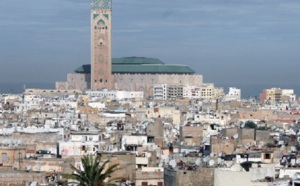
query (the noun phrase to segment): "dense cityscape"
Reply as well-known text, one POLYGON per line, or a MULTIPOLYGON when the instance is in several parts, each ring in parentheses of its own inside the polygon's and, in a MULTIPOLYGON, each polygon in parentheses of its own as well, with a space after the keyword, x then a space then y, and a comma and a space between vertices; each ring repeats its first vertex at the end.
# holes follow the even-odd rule
POLYGON ((112 56, 112 0, 91 0, 91 63, 79 66, 72 72, 66 74, 66 81, 55 81, 55 88, 50 89, 43 87, 29 88, 24 85, 21 94, 11 90, 0 95, 0 186, 59 186, 69 185, 102 186, 106 185, 115 186, 248 186, 300 186, 300 158, 298 154, 300 147, 300 100, 293 87, 265 87, 256 95, 243 96, 244 90, 238 87, 232 86, 225 89, 217 86, 212 82, 205 82, 204 77, 186 64, 170 64, 154 57, 125 56, 116 58, 112 56))

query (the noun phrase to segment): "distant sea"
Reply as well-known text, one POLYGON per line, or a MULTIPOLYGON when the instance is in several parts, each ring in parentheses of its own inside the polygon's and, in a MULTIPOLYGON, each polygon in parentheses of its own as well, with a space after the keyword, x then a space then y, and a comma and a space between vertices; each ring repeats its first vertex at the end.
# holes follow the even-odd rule
POLYGON ((54 89, 55 87, 55 82, 14 82, 8 83, 4 82, 0 82, 0 94, 19 94, 23 92, 24 90, 24 88, 28 88, 45 89, 54 89))
MULTIPOLYGON (((298 84, 221 84, 215 83, 215 87, 223 87, 225 93, 228 93, 228 88, 231 87, 235 87, 241 89, 242 97, 242 98, 247 99, 251 97, 252 98, 259 98, 259 94, 261 93, 263 89, 273 88, 274 87, 278 87, 284 89, 294 89, 296 95, 300 95, 300 83, 298 84)), ((0 94, 6 94, 10 93, 13 94, 18 94, 23 92, 24 88, 28 88, 47 89, 54 89, 55 87, 55 82, 18 82, 8 83, 0 82, 0 94)))

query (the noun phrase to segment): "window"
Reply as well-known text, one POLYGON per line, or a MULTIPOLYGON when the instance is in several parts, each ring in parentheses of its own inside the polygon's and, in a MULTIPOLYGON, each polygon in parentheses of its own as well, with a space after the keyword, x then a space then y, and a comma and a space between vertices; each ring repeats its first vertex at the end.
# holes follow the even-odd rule
POLYGON ((22 158, 22 154, 23 153, 19 152, 18 157, 19 160, 23 159, 22 158))
POLYGON ((265 154, 265 159, 271 159, 271 155, 269 154, 265 154))
POLYGON ((8 161, 7 160, 7 153, 2 153, 1 156, 2 162, 8 161))

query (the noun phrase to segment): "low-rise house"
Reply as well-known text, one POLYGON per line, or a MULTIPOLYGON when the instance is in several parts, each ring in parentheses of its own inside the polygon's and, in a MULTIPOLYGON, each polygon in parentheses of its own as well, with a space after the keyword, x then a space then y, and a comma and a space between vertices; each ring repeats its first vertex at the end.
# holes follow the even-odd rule
POLYGON ((164 168, 160 167, 142 167, 142 169, 136 171, 136 174, 135 179, 136 177, 135 185, 138 186, 146 186, 150 185, 155 186, 163 186, 164 184, 164 168))
POLYGON ((214 184, 214 168, 199 168, 195 170, 186 170, 188 169, 183 170, 171 168, 164 168, 164 180, 165 186, 183 186, 181 185, 190 186, 198 185, 205 186, 213 186, 214 184))
POLYGON ((75 156, 90 154, 94 154, 98 152, 100 148, 101 138, 101 134, 97 131, 84 131, 82 132, 71 132, 70 135, 70 139, 68 140, 64 140, 58 141, 58 151, 60 156, 64 158, 64 157, 75 156))

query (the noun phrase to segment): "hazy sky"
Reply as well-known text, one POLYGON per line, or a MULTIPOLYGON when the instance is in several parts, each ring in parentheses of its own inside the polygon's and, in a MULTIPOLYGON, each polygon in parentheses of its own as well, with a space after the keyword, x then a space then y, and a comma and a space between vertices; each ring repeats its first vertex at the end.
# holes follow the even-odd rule
MULTIPOLYGON (((158 58, 166 63, 175 64, 186 64, 192 68, 198 73, 204 75, 204 81, 219 84, 255 84, 278 83, 297 84, 300 78, 300 0, 171 0, 113 0, 113 57, 120 57, 137 56, 158 58)), ((90 64, 90 2, 86 0, 0 0, 0 82, 33 82, 46 82, 65 81, 67 73, 72 71, 82 64, 90 64)))

